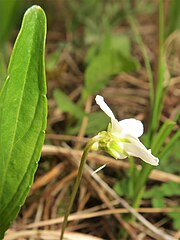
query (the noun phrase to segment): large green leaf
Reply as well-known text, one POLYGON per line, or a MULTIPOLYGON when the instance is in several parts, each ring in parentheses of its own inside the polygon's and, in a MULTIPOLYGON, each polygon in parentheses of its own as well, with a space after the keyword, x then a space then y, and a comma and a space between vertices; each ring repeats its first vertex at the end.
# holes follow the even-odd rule
POLYGON ((42 9, 37 6, 33 6, 25 13, 21 29, 16 41, 11 57, 8 70, 8 76, 4 86, 0 94, 0 239, 3 238, 4 233, 16 216, 25 200, 33 181, 34 174, 38 164, 44 139, 46 123, 47 109, 45 73, 44 58, 44 53, 46 30, 46 17, 42 9))

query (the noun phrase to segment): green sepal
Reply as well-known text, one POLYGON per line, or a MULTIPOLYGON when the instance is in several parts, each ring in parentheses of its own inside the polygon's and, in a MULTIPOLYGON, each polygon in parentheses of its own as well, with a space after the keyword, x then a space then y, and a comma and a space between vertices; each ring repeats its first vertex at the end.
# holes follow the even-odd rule
POLYGON ((118 142, 115 141, 111 141, 109 144, 109 149, 111 149, 126 156, 128 157, 127 151, 126 153, 121 146, 120 148, 120 144, 119 146, 118 142))

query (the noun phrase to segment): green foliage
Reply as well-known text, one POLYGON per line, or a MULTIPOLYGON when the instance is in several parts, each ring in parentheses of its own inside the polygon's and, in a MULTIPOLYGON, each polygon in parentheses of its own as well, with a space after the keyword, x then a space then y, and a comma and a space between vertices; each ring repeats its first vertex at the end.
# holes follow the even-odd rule
POLYGON ((180 219, 179 214, 180 216, 180 211, 176 212, 176 208, 175 207, 174 212, 168 213, 169 217, 173 220, 173 225, 174 229, 179 230, 180 228, 180 219))
MULTIPOLYGON (((180 143, 180 138, 179 140, 173 141, 173 143, 170 148, 168 152, 167 150, 167 153, 164 153, 164 151, 165 149, 166 151, 166 146, 169 146, 169 143, 167 143, 163 149, 162 154, 163 152, 163 157, 161 159, 161 163, 159 167, 158 168, 163 171, 170 172, 168 173, 180 174, 179 164, 180 148, 179 149, 180 143)), ((169 142, 171 143, 171 139, 169 142)), ((161 157, 161 152, 160 155, 161 157)))
POLYGON ((59 107, 62 112, 70 113, 70 114, 78 119, 82 119, 82 118, 84 115, 84 113, 80 107, 72 101, 71 100, 63 91, 56 89, 54 92, 54 98, 56 102, 58 107, 59 107))
POLYGON ((74 18, 72 19, 75 21, 71 21, 70 29, 73 31, 79 27, 79 25, 83 23, 86 24, 86 22, 87 18, 91 18, 93 16, 94 20, 97 16, 99 16, 102 9, 102 5, 101 1, 92 0, 92 1, 81 0, 77 2, 78 1, 75 1, 67 0, 68 9, 70 10, 74 18), (78 10, 80 11, 77 11, 78 10))
POLYGON ((47 56, 46 61, 46 70, 49 71, 54 71, 57 67, 60 60, 62 48, 64 47, 64 44, 60 44, 58 48, 53 52, 47 56))
MULTIPOLYGON (((99 1, 89 1, 80 0, 79 2, 70 0, 66 2, 70 15, 67 21, 68 23, 67 30, 74 32, 79 27, 83 26, 85 34, 84 39, 85 44, 88 44, 87 56, 84 63, 86 64, 84 85, 81 98, 78 103, 83 106, 88 96, 96 93, 106 86, 108 82, 113 76, 118 74, 123 71, 127 72, 137 70, 139 66, 139 64, 136 59, 131 56, 131 45, 129 35, 113 35, 111 29, 114 24, 120 21, 124 16, 119 8, 119 4, 117 1, 109 3, 103 0, 99 1), (104 13, 102 18, 102 9, 104 13), (97 24, 98 21, 101 24, 97 24)), ((68 133, 77 134, 82 121, 83 113, 82 109, 74 103, 62 92, 54 91, 54 97, 56 102, 60 109, 65 112, 70 113, 72 117, 79 119, 74 126, 74 120, 68 126, 68 133)), ((107 120, 102 114, 97 115, 99 124, 95 123, 93 117, 90 113, 89 118, 86 134, 91 134, 95 133, 99 130, 103 130, 106 128, 107 120)), ((56 63, 56 53, 51 56, 48 64, 50 70, 56 63)))
POLYGON ((32 6, 25 14, 23 19, 22 26, 14 46, 8 69, 8 76, 0 95, 0 182, 0 202, 1 206, 0 211, 0 239, 3 238, 4 233, 16 216, 25 200, 33 181, 35 171, 36 171, 42 148, 45 133, 47 109, 46 94, 45 72, 44 59, 44 53, 46 29, 46 17, 42 9, 37 6, 32 6))
POLYGON ((170 134, 172 130, 175 125, 175 122, 169 121, 171 120, 166 120, 160 129, 158 133, 154 138, 154 140, 152 144, 152 150, 155 155, 159 154, 159 152, 162 146, 166 139, 170 134))
POLYGON ((9 57, 7 52, 6 42, 8 38, 11 33, 13 25, 15 24, 18 19, 17 15, 17 11, 22 1, 20 0, 1 0, 0 3, 0 24, 1 22, 0 31, 0 51, 1 49, 0 56, 0 90, 1 90, 6 78, 7 68, 8 57, 9 57))
POLYGON ((74 134, 72 135, 78 134, 80 127, 81 126, 83 117, 86 116, 88 117, 88 123, 87 127, 85 131, 85 134, 90 135, 95 134, 100 131, 104 130, 107 126, 109 121, 109 119, 105 114, 101 112, 97 112, 89 114, 84 113, 84 112, 81 107, 72 101, 71 100, 65 93, 60 90, 56 89, 54 92, 54 98, 56 102, 57 105, 62 112, 64 112, 68 113, 78 121, 73 121, 73 124, 70 124, 70 125, 67 129, 68 134, 74 134))
POLYGON ((164 82, 165 78, 166 64, 164 58, 164 12, 164 2, 165 1, 161 0, 159 2, 159 47, 158 64, 157 77, 157 81, 154 100, 152 111, 151 114, 151 123, 149 129, 149 140, 151 141, 153 137, 159 126, 160 118, 163 107, 165 90, 164 82))
POLYGON ((152 203, 153 207, 157 208, 161 208, 165 207, 165 204, 163 196, 158 196, 154 198, 152 198, 152 203))
MULTIPOLYGON (((117 1, 110 1, 102 0, 98 1, 94 0, 89 1, 83 0, 78 1, 70 0, 66 0, 67 8, 68 6, 69 14, 67 20, 67 29, 75 34, 75 30, 83 26, 84 30, 84 39, 83 39, 86 44, 99 43, 104 38, 104 34, 108 32, 112 27, 114 25, 118 23, 124 19, 124 15, 122 11, 120 6, 122 5, 117 1)), ((83 42, 82 39, 79 39, 80 42, 83 42)), ((76 41, 78 37, 76 35, 76 41)))
POLYGON ((129 199, 131 199, 132 195, 132 192, 131 183, 127 177, 124 177, 121 181, 117 181, 113 187, 113 188, 117 193, 119 196, 126 197, 129 199))
POLYGON ((176 142, 180 140, 180 131, 177 131, 171 138, 170 140, 164 147, 159 155, 160 158, 163 158, 170 150, 171 152, 171 150, 176 142))
POLYGON ((60 51, 59 49, 57 50, 50 55, 48 55, 48 57, 46 61, 46 69, 47 71, 51 71, 55 70, 58 64, 60 57, 60 51))
MULTIPOLYGON (((168 120, 161 127, 158 133, 157 132, 160 125, 160 118, 163 107, 164 102, 163 101, 165 93, 164 83, 165 75, 164 49, 164 1, 160 0, 159 3, 159 52, 158 63, 157 78, 156 87, 151 76, 153 76, 152 70, 149 66, 149 60, 145 49, 143 45, 142 52, 144 57, 144 61, 148 63, 148 66, 146 63, 146 67, 149 77, 150 81, 151 109, 151 119, 150 124, 148 128, 148 132, 146 136, 146 146, 152 149, 152 153, 158 156, 160 160, 160 165, 163 158, 172 148, 174 143, 178 140, 180 136, 180 132, 178 131, 171 137, 169 142, 166 144, 165 140, 169 136, 173 129, 175 123, 168 120), (154 86, 155 87, 155 94, 154 91, 154 86)), ((138 182, 135 186, 134 195, 133 199, 134 203, 133 206, 139 206, 145 184, 151 171, 152 171, 153 167, 143 163, 142 165, 142 169, 139 174, 136 180, 138 182)), ((133 23, 133 18, 128 16, 129 21, 133 29, 135 29, 136 38, 140 39, 139 34, 137 31, 137 27, 133 23)), ((160 197, 159 201, 155 200, 156 204, 158 202, 163 205, 161 197, 160 197)), ((142 45, 143 42, 139 40, 139 42, 142 45)))
POLYGON ((98 111, 90 114, 89 113, 88 120, 88 125, 86 130, 86 134, 89 135, 97 134, 99 132, 107 128, 107 126, 109 122, 109 117, 103 113, 102 114, 102 110, 101 112, 98 111))
MULTIPOLYGON (((161 127, 158 133, 156 133, 156 134, 152 140, 152 150, 153 154, 159 157, 161 163, 165 154, 170 150, 175 142, 178 138, 177 134, 178 135, 180 135, 178 132, 174 134, 174 135, 167 144, 166 141, 166 140, 172 131, 175 125, 175 122, 168 120, 161 126, 161 127)), ((135 200, 138 196, 138 191, 140 195, 142 192, 142 188, 144 188, 144 186, 146 179, 150 173, 153 168, 153 167, 145 163, 142 164, 143 167, 138 176, 137 179, 138 184, 136 184, 134 192, 134 198, 135 200)), ((150 137, 148 136, 146 135, 146 137, 150 137)))
POLYGON ((0 52, 0 90, 1 90, 6 77, 6 68, 5 59, 4 55, 0 52))
MULTIPOLYGON (((179 197, 180 193, 180 184, 172 182, 166 182, 168 183, 164 183, 160 186, 155 186, 153 187, 149 190, 144 193, 144 198, 152 199, 152 203, 153 207, 158 208, 165 207, 166 205, 165 201, 165 197, 171 197, 175 196, 179 197)), ((178 206, 178 213, 176 207, 174 207, 174 212, 168 213, 166 214, 171 217, 173 221, 173 225, 175 229, 179 229, 180 226, 179 215, 180 208, 178 206)))
MULTIPOLYGON (((149 190, 144 193, 144 198, 150 198, 163 197, 167 197, 178 196, 180 193, 180 184, 173 182, 166 182, 168 183, 163 183, 163 184, 159 186, 155 186, 153 187, 149 190)), ((154 207, 156 207, 155 205, 154 207)))
POLYGON ((21 0, 1 0, 0 3, 0 21, 1 25, 0 38, 0 45, 5 42, 8 38, 12 29, 12 25, 13 26, 17 19, 17 11, 19 6, 21 2, 21 0))
MULTIPOLYGON (((113 34, 113 27, 117 22, 120 26, 120 21, 126 17, 135 35, 134 37, 141 50, 150 83, 150 115, 148 131, 143 139, 146 146, 152 149, 152 153, 161 159, 159 169, 172 172, 178 169, 178 162, 175 156, 178 150, 174 150, 180 137, 180 132, 173 133, 176 128, 176 123, 178 119, 168 120, 162 124, 160 116, 163 108, 163 101, 166 91, 164 82, 165 76, 164 49, 164 23, 163 0, 159 0, 159 55, 157 61, 157 74, 153 73, 152 63, 145 45, 138 29, 138 23, 133 15, 139 12, 142 13, 157 10, 155 4, 147 2, 137 3, 132 7, 131 1, 126 1, 121 4, 117 1, 110 2, 104 1, 93 1, 89 2, 84 0, 74 1, 68 1, 68 3, 73 14, 69 20, 68 30, 72 31, 71 34, 76 34, 75 30, 82 29, 84 36, 78 41, 87 49, 85 62, 85 76, 82 97, 79 102, 83 105, 88 96, 96 94, 106 86, 112 77, 122 72, 136 71, 140 64, 131 56, 131 44, 132 40, 129 35, 123 35, 113 34), (156 82, 153 76, 157 76, 156 82), (102 9, 105 14, 101 15, 102 9), (122 6, 125 12, 122 12, 122 6), (170 161, 172 157, 174 162, 170 161)), ((130 163, 130 169, 125 177, 121 180, 116 182, 114 186, 115 191, 120 195, 127 198, 131 202, 134 207, 139 207, 145 187, 146 181, 153 167, 142 162, 142 171, 137 171, 134 161, 129 159, 130 163)), ((62 111, 70 113, 76 119, 68 129, 68 133, 73 134, 78 134, 82 121, 82 116, 78 112, 80 107, 71 102, 70 106, 65 96, 59 99, 59 106, 62 111), (66 106, 64 110, 62 105, 66 106)), ((106 128, 109 119, 105 120, 103 114, 98 113, 87 114, 88 120, 88 125, 85 134, 90 135, 94 134, 106 128)), ((153 206, 162 207, 166 205, 165 197, 175 196, 175 191, 172 186, 164 184, 159 190, 159 186, 155 189, 151 196, 153 206), (172 187, 172 196, 167 189, 172 187)))
POLYGON ((130 41, 128 37, 124 35, 108 35, 104 40, 97 54, 95 56, 95 48, 89 50, 92 51, 88 54, 88 58, 89 62, 85 72, 85 91, 90 94, 94 94, 101 90, 108 82, 112 76, 117 74, 123 71, 127 72, 137 70, 138 64, 136 60, 131 56, 130 41))
MULTIPOLYGON (((88 119, 88 124, 86 128, 85 133, 87 135, 91 135, 91 136, 98 133, 99 132, 107 128, 108 122, 109 124, 109 119, 104 113, 100 112, 95 112, 87 115, 88 119)), ((78 134, 80 127, 82 123, 82 119, 77 122, 76 126, 73 126, 68 129, 68 133, 73 135, 78 134)))
POLYGON ((167 35, 168 35, 177 30, 180 30, 180 1, 178 0, 171 0, 169 3, 169 9, 170 7, 168 19, 167 25, 168 24, 167 28, 168 32, 167 30, 167 35))

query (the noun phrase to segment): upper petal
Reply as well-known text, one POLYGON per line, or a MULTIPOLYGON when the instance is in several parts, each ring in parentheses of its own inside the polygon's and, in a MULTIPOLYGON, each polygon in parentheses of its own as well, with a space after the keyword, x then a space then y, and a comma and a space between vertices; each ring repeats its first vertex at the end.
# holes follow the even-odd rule
POLYGON ((115 117, 113 113, 109 107, 105 102, 103 97, 99 95, 97 95, 95 99, 96 102, 99 106, 111 119, 115 119, 115 117))
POLYGON ((142 122, 133 118, 129 118, 131 119, 126 119, 119 121, 119 124, 122 129, 122 134, 126 135, 127 134, 132 136, 136 138, 140 137, 143 133, 144 129, 142 122))
POLYGON ((123 145, 125 151, 131 156, 137 157, 140 158, 147 163, 151 164, 152 165, 157 166, 160 160, 151 154, 151 150, 147 150, 143 144, 137 139, 132 137, 128 137, 128 140, 131 142, 129 143, 124 142, 123 145))

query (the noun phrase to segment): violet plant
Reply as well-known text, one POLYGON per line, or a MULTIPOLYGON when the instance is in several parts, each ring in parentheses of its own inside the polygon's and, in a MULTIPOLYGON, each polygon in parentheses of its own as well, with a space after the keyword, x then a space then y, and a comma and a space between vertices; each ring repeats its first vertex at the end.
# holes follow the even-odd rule
POLYGON ((124 159, 130 156, 136 157, 140 158, 147 163, 154 166, 157 166, 159 162, 159 159, 151 154, 151 149, 147 150, 145 146, 142 144, 138 138, 143 134, 143 125, 140 121, 133 118, 123 120, 118 122, 113 113, 109 107, 105 102, 102 96, 97 95, 95 99, 97 103, 104 112, 110 117, 111 121, 108 127, 107 131, 103 131, 99 133, 95 136, 89 140, 84 149, 83 155, 82 155, 79 168, 78 173, 73 190, 67 210, 64 217, 64 220, 61 231, 60 240, 63 240, 64 232, 68 221, 68 217, 70 213, 77 191, 80 183, 84 167, 88 153, 91 150, 97 151, 98 150, 103 150, 109 154, 116 159, 124 159))

